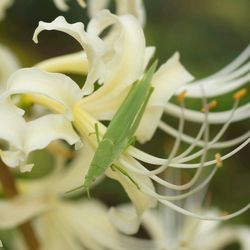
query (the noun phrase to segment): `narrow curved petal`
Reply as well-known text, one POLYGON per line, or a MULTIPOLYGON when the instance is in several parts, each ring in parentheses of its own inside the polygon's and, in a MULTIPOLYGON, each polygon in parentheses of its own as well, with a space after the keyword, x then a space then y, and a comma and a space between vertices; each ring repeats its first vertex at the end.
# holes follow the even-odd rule
POLYGON ((85 8, 86 6, 85 0, 77 0, 78 4, 82 7, 85 8))
POLYGON ((56 57, 45 60, 35 65, 35 67, 39 68, 46 71, 53 72, 67 73, 78 74, 84 75, 88 73, 88 63, 86 53, 81 51, 81 52, 74 53, 56 57))
POLYGON ((63 11, 67 11, 69 8, 67 4, 66 5, 66 0, 53 0, 54 2, 54 3, 59 10, 63 11))
POLYGON ((70 163, 68 168, 64 170, 58 179, 56 185, 57 192, 61 194, 64 194, 69 191, 73 189, 82 185, 84 179, 89 167, 94 154, 93 150, 87 143, 85 144, 84 144, 82 149, 75 153, 77 154, 73 161, 70 163))
POLYGON ((6 141, 11 145, 17 149, 18 149, 22 148, 23 142, 23 138, 26 124, 24 118, 17 113, 15 111, 14 113, 12 108, 8 106, 0 104, 0 115, 1 119, 0 126, 0 137, 1 139, 6 141))
POLYGON ((138 140, 143 143, 151 139, 156 130, 163 112, 166 104, 180 86, 193 79, 192 75, 185 69, 179 61, 179 54, 175 53, 166 63, 162 65, 154 75, 152 80, 152 84, 154 88, 153 92, 151 96, 147 107, 139 127, 136 133, 138 140))
POLYGON ((29 122, 27 123, 26 130, 26 134, 24 144, 24 150, 27 154, 33 151, 37 150, 42 149, 48 146, 48 144, 55 140, 60 139, 66 140, 68 144, 72 145, 78 142, 80 139, 77 134, 74 130, 70 121, 66 120, 64 116, 57 114, 50 114, 29 122))
MULTIPOLYGON (((0 43, 0 66, 1 64, 0 71, 0 93, 2 93, 6 88, 8 77, 15 71, 19 68, 19 64, 17 59, 16 58, 11 52, 11 51, 6 48, 2 45, 0 43)), ((1 2, 0 4, 1 6, 1 2)))
POLYGON ((38 26, 35 31, 33 36, 33 40, 37 43, 38 42, 37 38, 40 32, 44 30, 55 30, 67 33, 78 41, 85 51, 87 55, 88 61, 88 68, 89 66, 87 79, 84 85, 83 89, 83 93, 87 95, 93 92, 94 88, 93 83, 99 79, 103 72, 103 59, 102 59, 104 51, 104 45, 102 41, 98 36, 85 32, 83 23, 77 22, 79 23, 70 24, 66 21, 64 17, 60 16, 50 23, 42 22, 40 21, 38 26))
POLYGON ((90 17, 94 17, 97 12, 99 12, 99 11, 107 8, 110 1, 111 0, 91 0, 89 1, 88 2, 88 14, 90 17))
POLYGON ((0 228, 3 229, 7 229, 16 227, 21 224, 34 217, 49 209, 49 205, 48 204, 45 200, 39 199, 32 197, 27 196, 23 196, 7 201, 0 201, 0 228))
MULTIPOLYGON (((119 107, 126 96, 129 90, 130 86, 129 86, 125 89, 124 89, 115 95, 115 97, 113 96, 107 100, 106 101, 106 96, 98 94, 99 90, 98 90, 90 96, 83 99, 81 102, 83 104, 82 107, 91 114, 98 120, 111 120, 118 108, 119 107)), ((148 66, 149 62, 153 56, 155 51, 155 47, 147 47, 145 53, 146 51, 143 70, 148 66)), ((105 89, 105 86, 101 87, 105 89)), ((108 96, 110 93, 109 91, 108 96)), ((99 91, 102 92, 102 90, 99 91)))
POLYGON ((150 197, 143 193, 140 189, 140 183, 142 183, 152 190, 154 190, 153 184, 148 177, 139 175, 139 174, 132 173, 128 171, 129 175, 135 182, 134 184, 128 177, 121 173, 116 170, 114 171, 109 168, 106 172, 107 176, 118 181, 122 185, 135 207, 135 209, 129 209, 121 210, 114 208, 110 209, 109 215, 112 222, 118 229, 127 234, 132 234, 137 232, 140 225, 142 215, 143 215, 144 211, 157 205, 156 199, 150 197))
MULTIPOLYGON (((68 5, 66 4, 67 0, 53 0, 54 2, 54 3, 59 10, 64 11, 68 11, 69 9, 68 5)), ((77 0, 78 4, 82 7, 84 7, 82 8, 86 7, 86 4, 84 0, 77 0)))
POLYGON ((80 89, 76 83, 68 77, 62 74, 54 73, 50 73, 34 68, 27 68, 25 69, 21 69, 15 72, 9 79, 8 83, 7 90, 2 96, 2 98, 7 97, 13 94, 30 94, 35 95, 36 102, 41 103, 49 107, 58 112, 64 113, 70 119, 72 119, 71 111, 76 101, 77 101, 81 98, 82 94, 80 89))
MULTIPOLYGON (((144 26, 146 17, 145 10, 142 0, 116 0, 116 14, 119 15, 131 14, 137 18, 142 26, 144 26)), ((110 1, 108 0, 90 0, 88 4, 88 13, 90 17, 94 17, 96 13, 104 9, 107 9, 110 1)))
POLYGON ((137 18, 142 26, 144 26, 146 21, 146 14, 143 2, 143 0, 116 0, 117 12, 118 15, 131 14, 137 18))
POLYGON ((117 16, 112 14, 107 10, 102 10, 90 22, 88 26, 88 32, 95 35, 99 35, 107 28, 111 26, 112 29, 108 36, 105 37, 106 48, 105 63, 105 73, 100 81, 105 84, 101 88, 92 95, 88 97, 88 101, 93 100, 97 101, 101 98, 111 99, 127 87, 140 78, 143 73, 144 69, 146 53, 145 40, 142 28, 136 19, 132 15, 117 16), (105 94, 109 93, 109 95, 105 94))
POLYGON ((26 160, 25 159, 23 152, 19 151, 20 150, 14 151, 4 151, 0 150, 0 156, 2 160, 7 166, 12 167, 13 167, 13 168, 18 166, 20 162, 20 160, 22 161, 26 160))

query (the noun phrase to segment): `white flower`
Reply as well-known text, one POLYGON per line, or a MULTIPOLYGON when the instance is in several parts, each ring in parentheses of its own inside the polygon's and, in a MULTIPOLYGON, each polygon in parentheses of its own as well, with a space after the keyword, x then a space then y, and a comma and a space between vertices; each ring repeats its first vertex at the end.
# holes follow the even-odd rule
MULTIPOLYGON (((76 54, 54 59, 38 64, 36 68, 22 69, 13 74, 9 80, 8 89, 2 96, 3 100, 14 94, 23 94, 28 95, 28 99, 34 102, 39 103, 60 114, 66 123, 71 123, 76 129, 81 138, 91 146, 93 155, 99 144, 94 133, 96 123, 98 125, 100 139, 105 134, 106 128, 99 120, 111 120, 113 116, 125 97, 132 83, 141 78, 152 55, 152 49, 145 46, 144 34, 138 21, 132 15, 116 16, 107 11, 101 11, 91 20, 86 31, 81 23, 71 24, 67 23, 64 18, 60 17, 49 23, 40 22, 34 34, 35 42, 41 30, 59 30, 67 33, 76 39, 85 50, 86 54, 81 53, 82 61, 80 61, 80 54, 76 54), (61 69, 65 72, 70 71, 76 66, 74 72, 80 70, 79 61, 86 67, 82 70, 88 69, 87 80, 82 89, 68 77, 61 74, 42 71, 39 67, 48 70, 61 69), (112 24, 112 29, 104 39, 99 38, 100 34, 112 24), (103 85, 95 92, 93 85, 96 80, 103 85)), ((250 204, 235 213, 218 218, 199 215, 186 210, 176 205, 173 201, 180 200, 187 197, 203 188, 218 170, 215 166, 206 178, 202 180, 201 175, 203 167, 217 164, 218 160, 206 160, 208 148, 227 147, 244 142, 230 153, 221 157, 222 160, 231 156, 249 143, 250 139, 248 134, 233 140, 221 143, 218 142, 233 118, 240 98, 236 98, 235 107, 231 112, 227 122, 216 136, 210 140, 208 136, 209 129, 207 104, 204 95, 202 99, 205 112, 201 113, 204 121, 196 138, 187 137, 183 132, 185 113, 183 93, 179 97, 181 106, 180 127, 174 134, 177 138, 172 151, 167 159, 158 158, 143 152, 131 146, 117 159, 118 163, 138 185, 140 189, 125 176, 121 173, 107 168, 106 175, 120 182, 137 209, 127 211, 111 208, 110 215, 111 219, 116 226, 127 233, 134 233, 138 229, 141 217, 145 210, 156 205, 156 200, 180 213, 202 219, 215 220, 213 219, 225 220, 233 217, 247 210, 250 204), (158 174, 164 171, 167 167, 188 168, 198 168, 192 179, 186 183, 181 185, 174 184, 159 177, 158 174), (182 191, 182 194, 171 196, 158 194, 154 189, 152 181, 170 189, 182 191), (176 155, 181 141, 186 138, 191 143, 190 147, 180 154, 176 155), (139 161, 161 166, 151 171, 144 167, 139 161), (192 153, 196 146, 202 147, 199 151, 192 153), (187 163, 191 160, 197 159, 197 163, 187 163)), ((139 141, 144 142, 151 139, 158 125, 162 130, 168 125, 160 121, 161 116, 170 98, 182 84, 190 81, 192 77, 179 62, 179 56, 176 54, 160 68, 153 77, 152 84, 155 88, 147 107, 143 118, 136 134, 139 141)))
POLYGON ((91 160, 87 144, 78 154, 76 158, 66 167, 65 161, 59 157, 53 171, 47 176, 41 179, 28 180, 24 181, 16 181, 21 192, 20 196, 11 200, 0 200, 0 229, 10 229, 32 219, 32 223, 40 245, 39 249, 48 250, 89 249, 94 250, 98 249, 121 250, 127 249, 119 244, 119 234, 112 226, 109 221, 107 215, 107 209, 102 203, 95 200, 70 200, 69 197, 63 197, 68 190, 82 183, 82 176, 86 175, 86 170, 83 165, 88 164, 91 160))
MULTIPOLYGON (((89 72, 87 80, 82 90, 68 77, 62 74, 48 73, 36 68, 19 70, 10 77, 8 84, 8 89, 2 96, 3 100, 9 96, 15 94, 30 94, 30 99, 64 115, 65 125, 71 122, 77 129, 82 138, 92 146, 94 152, 96 147, 98 146, 96 136, 92 134, 95 124, 98 123, 101 137, 105 134, 106 129, 102 124, 97 122, 100 119, 111 119, 120 105, 132 83, 141 77, 152 53, 152 48, 146 49, 143 32, 139 24, 135 18, 131 16, 124 16, 118 17, 109 13, 108 11, 103 11, 92 20, 88 28, 88 34, 84 31, 83 27, 80 23, 69 25, 62 17, 58 18, 50 24, 41 22, 35 33, 34 39, 42 29, 54 29, 66 32, 78 40, 85 49, 89 64, 89 72), (103 42, 98 36, 106 26, 102 26, 103 22, 114 26, 114 32, 103 42), (93 92, 93 83, 98 79, 104 85, 92 94, 81 99, 86 94, 93 92)), ((138 136, 139 140, 147 140, 152 136, 163 111, 161 104, 166 102, 174 91, 175 86, 192 78, 179 62, 177 54, 158 70, 153 79, 153 84, 156 90, 149 103, 149 107, 155 107, 155 114, 149 111, 145 120, 151 119, 151 116, 156 117, 156 121, 147 129, 147 133, 140 132, 143 128, 138 130, 138 136), (163 93, 158 88, 170 91, 163 93)), ((120 173, 107 170, 107 174, 111 177, 119 180, 124 187, 135 204, 138 217, 140 217, 144 210, 155 205, 155 199, 150 197, 139 190, 124 176, 120 173)), ((149 178, 135 173, 130 173, 130 175, 138 184, 142 183, 151 190, 155 190, 149 178)), ((131 229, 126 229, 126 232, 135 232, 140 224, 138 218, 133 226, 131 223, 131 229)), ((133 161, 131 156, 124 156, 124 161, 133 161)), ((113 215, 115 211, 113 208, 113 215)))
MULTIPOLYGON (((79 139, 73 129, 67 123, 62 123, 62 117, 59 115, 48 115, 33 121, 27 122, 25 120, 22 116, 7 103, 0 103, 0 115, 1 119, 0 128, 0 138, 9 144, 8 150, 0 150, 0 157, 8 166, 13 167, 20 166, 22 171, 27 171, 32 168, 33 164, 26 164, 27 155, 31 152, 46 147, 50 142, 59 138, 64 139, 70 144, 76 143, 79 139)), ((0 62, 1 66, 0 73, 0 92, 2 93, 6 90, 7 80, 10 74, 17 70, 19 67, 17 60, 13 54, 9 50, 2 46, 0 46, 0 62)))
POLYGON ((5 12, 6 14, 6 9, 10 7, 13 3, 13 0, 1 0, 0 3, 0 20, 4 19, 5 15, 6 15, 5 12))
MULTIPOLYGON (((161 207, 161 209, 146 212, 142 220, 142 224, 148 233, 151 239, 149 240, 144 240, 130 237, 124 237, 120 242, 128 247, 127 248, 135 250, 159 250, 163 249, 176 250, 197 250, 201 249, 208 250, 220 250, 232 243, 240 243, 240 250, 248 250, 250 243, 250 227, 239 225, 222 225, 218 222, 201 220, 195 220, 189 217, 183 216, 165 207, 161 207)), ((189 199, 184 203, 190 209, 199 210, 200 204, 193 205, 195 202, 189 199)), ((219 213, 217 209, 213 209, 205 212, 206 216, 219 216, 219 213)))

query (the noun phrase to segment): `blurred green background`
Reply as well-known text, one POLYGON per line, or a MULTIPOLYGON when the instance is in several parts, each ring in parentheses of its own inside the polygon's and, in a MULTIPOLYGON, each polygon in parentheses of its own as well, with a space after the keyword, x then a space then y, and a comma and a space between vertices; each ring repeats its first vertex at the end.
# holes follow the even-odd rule
MULTIPOLYGON (((237 56, 250 42, 250 0, 147 0, 145 2, 147 13, 147 22, 145 30, 147 45, 157 46, 156 56, 162 63, 176 51, 180 52, 182 62, 191 73, 198 78, 206 76, 221 68, 237 56)), ((13 6, 8 10, 6 19, 0 23, 0 42, 11 48, 19 56, 21 64, 25 67, 30 66, 42 59, 75 51, 80 50, 80 46, 67 35, 57 32, 45 32, 40 35, 40 43, 37 45, 33 43, 32 38, 33 32, 40 20, 51 21, 59 15, 64 15, 69 22, 81 21, 87 24, 88 18, 85 10, 80 9, 74 1, 70 2, 71 8, 68 12, 62 13, 56 9, 52 1, 46 0, 17 0, 13 6)), ((209 188, 209 192, 211 196, 211 204, 230 211, 235 211, 249 202, 250 192, 250 166, 249 161, 250 147, 248 146, 231 159, 224 162, 224 166, 213 179, 209 188)), ((146 150, 161 155, 168 154, 174 139, 166 136, 159 131, 151 143, 142 147, 146 150)), ((96 195, 109 202, 109 204, 118 203, 126 199, 120 193, 122 189, 116 187, 115 183, 107 181, 101 188, 96 190, 96 195), (110 198, 111 188, 114 195, 110 198)), ((250 120, 233 124, 222 139, 228 139, 241 134, 250 128, 250 120)), ((232 106, 231 92, 227 97, 219 98, 219 104, 217 110, 225 110, 232 106)), ((227 223, 241 223, 250 225, 250 212, 247 212, 227 223)), ((186 131, 194 134, 197 129, 196 124, 190 124, 186 131)), ((200 109, 200 103, 195 100, 191 100, 187 105, 200 109)), ((177 123, 174 119, 166 116, 165 119, 172 124, 177 123)), ((249 102, 249 93, 243 102, 249 102)), ((213 127, 212 133, 216 131, 219 127, 213 127)), ((235 245, 229 249, 238 249, 235 245)))

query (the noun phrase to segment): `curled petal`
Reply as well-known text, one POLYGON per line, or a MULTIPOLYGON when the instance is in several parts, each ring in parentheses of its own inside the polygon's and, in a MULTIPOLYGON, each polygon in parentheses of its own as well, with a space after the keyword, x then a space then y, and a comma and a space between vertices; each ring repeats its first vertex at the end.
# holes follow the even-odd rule
MULTIPOLYGON (((98 120, 111 120, 118 108, 119 107, 126 96, 129 90, 130 85, 128 87, 116 95, 115 98, 110 99, 106 100, 107 96, 108 95, 101 95, 97 93, 102 92, 102 90, 101 89, 96 91, 92 95, 81 100, 82 104, 82 108, 89 112, 90 113, 98 120)), ((146 47, 146 52, 143 69, 145 69, 147 66, 153 55, 155 51, 155 47, 146 47)), ((105 89, 105 86, 101 87, 105 89)), ((108 96, 110 93, 109 91, 108 96)))
POLYGON ((24 150, 27 154, 33 151, 37 150, 42 149, 48 146, 48 144, 57 139, 62 139, 66 141, 71 145, 76 143, 80 140, 77 134, 74 130, 70 121, 66 120, 64 116, 57 114, 50 114, 29 122, 27 123, 25 140, 24 143, 24 150))
MULTIPOLYGON (((54 2, 54 3, 59 10, 64 11, 68 11, 69 9, 68 5, 66 3, 67 0, 53 0, 54 2)), ((77 0, 78 4, 82 7, 84 7, 82 8, 86 7, 86 4, 84 0, 77 0)))
POLYGON ((67 33, 78 41, 85 51, 87 55, 88 61, 88 76, 83 88, 83 93, 88 94, 92 93, 94 89, 93 83, 98 80, 102 74, 103 70, 103 61, 102 57, 104 52, 104 46, 102 40, 98 36, 85 32, 83 23, 77 22, 79 23, 70 24, 66 21, 64 17, 60 16, 50 23, 42 22, 40 21, 38 26, 35 31, 33 36, 33 40, 37 43, 38 41, 37 37, 41 31, 46 30, 55 30, 67 33))
MULTIPOLYGON (((144 7, 143 2, 142 0, 116 0, 116 5, 117 9, 116 13, 117 15, 121 15, 130 14, 134 16, 138 19, 142 26, 145 24, 145 11, 144 7)), ((88 12, 90 17, 93 17, 99 11, 107 8, 110 1, 108 0, 90 0, 88 6, 88 12)))
POLYGON ((30 94, 35 95, 35 99, 37 103, 41 103, 58 112, 64 113, 69 119, 73 119, 71 113, 74 103, 81 98, 82 94, 80 89, 77 84, 68 77, 62 74, 54 73, 50 73, 34 68, 27 68, 25 69, 21 69, 17 71, 10 77, 8 82, 7 91, 3 95, 5 98, 13 94, 30 94))
POLYGON ((137 232, 140 225, 141 219, 142 214, 143 215, 144 211, 155 206, 156 206, 156 199, 150 197, 143 193, 140 189, 140 183, 142 183, 148 187, 152 190, 154 190, 153 184, 148 177, 143 176, 134 173, 128 172, 130 177, 129 178, 120 172, 116 170, 114 171, 109 168, 106 172, 107 176, 118 181, 122 185, 135 207, 135 209, 129 209, 121 210, 113 208, 110 211, 109 215, 112 222, 118 229, 127 234, 132 234, 137 232), (134 179, 135 183, 132 182, 134 179))
POLYGON ((139 141, 143 143, 151 139, 158 125, 166 104, 180 86, 187 82, 192 80, 193 78, 189 72, 185 69, 179 61, 179 54, 175 53, 166 63, 162 65, 154 75, 152 80, 152 84, 154 88, 154 90, 150 98, 148 105, 136 134, 139 141))
POLYGON ((78 136, 74 130, 71 124, 64 116, 60 115, 47 115, 30 122, 26 123, 22 116, 19 115, 10 108, 8 106, 0 105, 0 116, 4 118, 0 125, 0 138, 8 142, 9 144, 10 150, 6 151, 0 151, 0 155, 2 159, 8 166, 13 167, 20 166, 22 171, 29 171, 33 168, 33 164, 25 164, 28 154, 33 151, 44 148, 51 142, 55 140, 60 139, 66 140, 70 144, 74 144, 80 141, 78 136))
POLYGON ((105 37, 106 48, 105 63, 105 73, 101 80, 105 85, 97 91, 89 98, 97 100, 106 95, 104 94, 109 92, 108 98, 112 99, 116 95, 120 93, 124 89, 135 81, 140 78, 144 71, 145 53, 146 48, 145 45, 145 40, 143 31, 138 22, 132 15, 117 16, 112 14, 107 10, 102 10, 90 22, 88 26, 88 32, 95 35, 99 35, 107 28, 112 25, 112 29, 108 36, 105 37))
POLYGON ((67 11, 69 8, 67 4, 66 5, 66 0, 53 0, 54 2, 54 3, 59 10, 63 11, 67 11))
POLYGON ((131 14, 137 18, 143 27, 145 24, 146 18, 146 14, 145 9, 143 4, 143 0, 116 0, 117 8, 117 13, 118 15, 131 14))

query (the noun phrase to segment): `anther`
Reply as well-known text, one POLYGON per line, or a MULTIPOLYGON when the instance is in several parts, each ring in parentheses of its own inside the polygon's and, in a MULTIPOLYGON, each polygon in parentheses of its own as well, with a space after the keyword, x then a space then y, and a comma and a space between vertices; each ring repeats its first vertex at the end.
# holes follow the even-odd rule
POLYGON ((212 100, 211 102, 206 105, 206 107, 203 107, 201 110, 201 112, 205 112, 215 108, 217 105, 217 101, 216 100, 212 100))
POLYGON ((215 156, 216 163, 216 167, 218 168, 222 167, 222 163, 221 154, 220 153, 216 153, 215 156))
POLYGON ((243 88, 241 89, 234 94, 233 97, 234 100, 238 101, 243 98, 246 94, 247 93, 247 89, 245 88, 243 88))
POLYGON ((177 97, 177 99, 179 103, 183 103, 185 98, 187 94, 187 91, 185 90, 181 92, 177 97))

